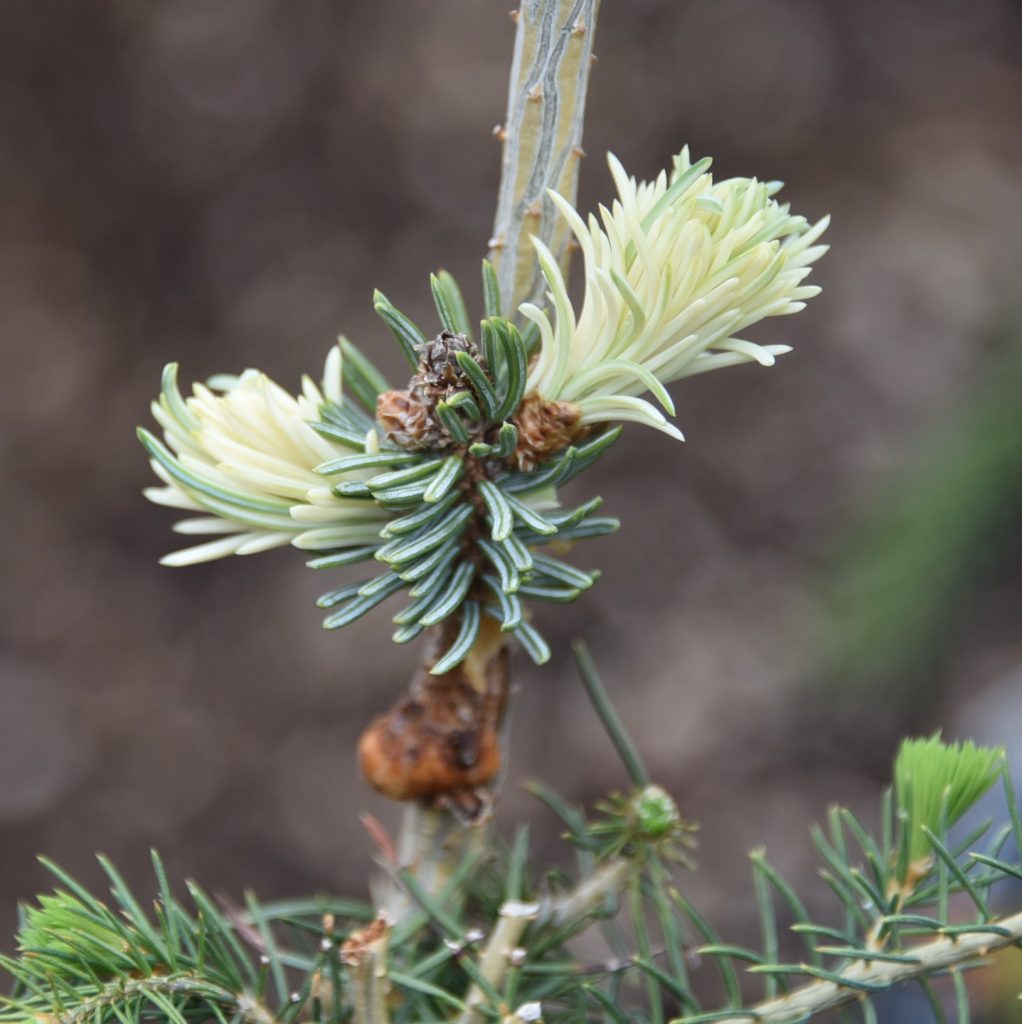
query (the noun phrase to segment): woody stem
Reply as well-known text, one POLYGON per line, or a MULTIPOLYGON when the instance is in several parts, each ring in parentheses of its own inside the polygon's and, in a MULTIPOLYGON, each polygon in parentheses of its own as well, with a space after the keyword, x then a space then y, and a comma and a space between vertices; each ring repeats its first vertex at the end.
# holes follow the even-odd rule
POLYGON ((494 228, 489 247, 489 259, 496 265, 504 316, 511 316, 521 302, 542 298, 543 282, 530 238, 533 234, 544 242, 564 266, 568 255, 569 228, 546 195, 551 188, 574 204, 577 191, 585 104, 600 0, 522 0, 514 15, 517 27, 506 118, 499 133, 503 143, 502 170, 494 228))

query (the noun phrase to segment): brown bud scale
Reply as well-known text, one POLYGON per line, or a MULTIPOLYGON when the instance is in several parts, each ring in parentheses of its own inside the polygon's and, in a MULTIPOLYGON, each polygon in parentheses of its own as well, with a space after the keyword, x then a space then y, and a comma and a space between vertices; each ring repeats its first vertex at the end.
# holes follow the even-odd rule
POLYGON ((376 417, 389 439, 409 450, 435 450, 453 447, 455 443, 443 427, 435 413, 437 403, 451 399, 456 394, 470 389, 469 383, 457 362, 456 352, 465 352, 482 365, 486 365, 475 343, 464 335, 445 331, 419 348, 419 366, 407 389, 383 392, 377 400, 376 417))
POLYGON ((583 437, 588 430, 579 424, 581 412, 578 406, 570 402, 548 401, 535 392, 526 396, 515 415, 514 421, 518 431, 518 445, 513 457, 515 467, 525 472, 534 469, 536 465, 583 437))

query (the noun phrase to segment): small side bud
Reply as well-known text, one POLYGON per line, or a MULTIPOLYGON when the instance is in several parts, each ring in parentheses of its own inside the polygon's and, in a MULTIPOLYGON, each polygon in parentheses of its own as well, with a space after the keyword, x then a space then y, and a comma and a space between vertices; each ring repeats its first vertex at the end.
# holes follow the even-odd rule
POLYGON ((518 443, 513 458, 514 466, 523 471, 527 471, 580 438, 582 429, 579 425, 581 411, 577 405, 569 402, 547 401, 534 392, 525 398, 514 417, 514 423, 518 431, 518 443))
POLYGON ((632 807, 637 827, 640 833, 645 837, 652 839, 662 838, 677 829, 681 821, 680 813, 673 799, 661 786, 649 785, 638 792, 634 798, 632 807))

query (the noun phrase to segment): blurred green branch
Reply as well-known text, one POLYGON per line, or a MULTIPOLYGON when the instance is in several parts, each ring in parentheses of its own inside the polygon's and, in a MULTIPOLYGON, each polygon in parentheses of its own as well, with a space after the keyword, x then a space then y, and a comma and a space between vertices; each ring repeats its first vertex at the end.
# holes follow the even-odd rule
POLYGON ((577 878, 549 875, 530 860, 524 831, 511 847, 468 856, 441 893, 429 893, 406 871, 399 877, 419 911, 397 926, 354 904, 325 900, 263 905, 250 897, 245 913, 221 910, 198 886, 188 886, 195 910, 188 910, 172 896, 159 858, 153 855, 160 893, 149 916, 110 863, 103 861, 116 906, 113 910, 52 864, 60 888, 25 910, 17 957, 0 960, 17 984, 0 1015, 9 1024, 139 1024, 146 1020, 177 1024, 293 1024, 299 1019, 332 1024, 416 1024, 427 1021, 478 1024, 512 1018, 583 1024, 595 1018, 622 1024, 689 1024, 802 1021, 844 1004, 859 1003, 872 1021, 871 998, 899 983, 915 979, 931 997, 930 979, 980 966, 991 952, 1022 942, 1022 912, 1000 916, 992 909, 991 889, 1007 879, 1022 879, 1022 864, 1001 854, 1008 841, 1022 842, 1022 824, 1002 752, 944 745, 935 739, 908 744, 898 765, 898 785, 882 802, 880 835, 872 835, 849 810, 835 806, 812 836, 839 914, 813 921, 797 891, 758 850, 751 857, 754 885, 750 904, 759 916, 761 945, 747 947, 727 942, 678 890, 668 868, 671 844, 635 815, 645 789, 599 805, 602 814, 591 820, 549 792, 544 797, 564 822, 580 856, 577 878), (947 823, 1000 777, 1012 820, 997 830, 987 821, 959 844, 949 842, 947 823), (572 940, 595 927, 608 928, 617 953, 606 963, 580 963, 572 940), (706 971, 719 975, 723 998, 707 996, 706 971), (607 832, 624 836, 615 853, 603 854, 607 832), (743 994, 743 979, 762 981, 761 996, 743 994), (783 959, 792 939, 803 945, 802 959, 783 959), (918 836, 926 837, 925 853, 903 866, 918 850, 918 836), (973 908, 951 910, 955 897, 973 908), (643 999, 624 983, 641 983, 643 999))
POLYGON ((885 699, 909 699, 918 688, 932 685, 935 666, 968 601, 974 583, 997 566, 998 553, 1011 538, 1010 526, 1022 503, 1022 335, 1014 334, 997 346, 988 370, 951 422, 943 424, 916 463, 905 468, 858 529, 836 570, 831 602, 829 663, 831 676, 845 687, 884 687, 885 699))

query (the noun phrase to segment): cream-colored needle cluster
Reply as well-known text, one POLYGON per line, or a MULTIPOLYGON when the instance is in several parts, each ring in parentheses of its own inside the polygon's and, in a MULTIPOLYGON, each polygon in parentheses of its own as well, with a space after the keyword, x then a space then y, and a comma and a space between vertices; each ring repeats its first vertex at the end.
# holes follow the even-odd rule
POLYGON ((612 155, 608 157, 619 198, 585 222, 566 199, 552 192, 550 196, 570 225, 584 257, 585 289, 580 313, 574 312, 558 262, 540 240, 533 239, 551 296, 552 316, 530 303, 520 307, 523 315, 537 324, 541 333, 540 351, 529 372, 528 389, 548 400, 570 401, 581 407, 583 424, 618 420, 645 423, 680 439, 682 435, 651 402, 638 396, 649 391, 671 416, 675 409, 664 385, 690 375, 749 361, 771 366, 776 356, 790 350, 787 345, 762 345, 743 339, 739 333, 763 318, 798 312, 820 289, 803 283, 812 265, 828 248, 815 243, 827 226, 828 217, 812 225, 774 199, 782 184, 737 177, 714 183, 708 158, 692 164, 686 147, 675 159, 671 175, 663 171, 654 182, 635 182, 612 155))
POLYGON ((194 384, 192 397, 182 398, 176 380, 176 364, 166 367, 160 399, 152 403, 152 414, 163 429, 166 445, 144 430, 139 434, 150 455, 152 468, 166 486, 147 488, 144 495, 157 504, 205 515, 180 520, 173 529, 182 535, 217 537, 163 557, 163 565, 182 566, 235 554, 249 554, 288 544, 308 550, 327 550, 378 543, 380 528, 390 516, 373 503, 337 497, 316 467, 353 451, 319 435, 308 423, 318 421, 324 401, 341 402, 340 350, 334 347, 327 358, 321 385, 304 377, 301 394, 295 397, 259 371, 250 369, 235 377, 220 377, 208 385, 194 384))

